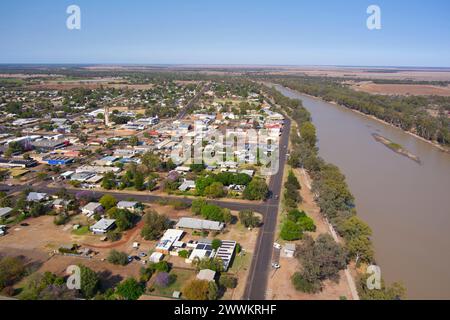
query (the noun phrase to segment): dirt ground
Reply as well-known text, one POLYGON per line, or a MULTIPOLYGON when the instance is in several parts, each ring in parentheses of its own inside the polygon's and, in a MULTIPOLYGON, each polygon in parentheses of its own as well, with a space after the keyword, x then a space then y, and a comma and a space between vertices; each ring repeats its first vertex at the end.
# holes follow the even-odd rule
POLYGON ((357 91, 361 91, 373 94, 388 95, 431 95, 446 96, 450 96, 450 86, 443 87, 441 86, 426 85, 394 84, 377 84, 370 82, 365 82, 352 85, 352 88, 357 91))
MULTIPOLYGON (((345 296, 349 301, 352 297, 351 292, 345 277, 344 271, 340 271, 340 279, 338 283, 327 281, 323 284, 323 291, 317 294, 308 294, 296 291, 291 282, 292 275, 299 270, 300 264, 297 258, 287 258, 282 255, 280 259, 280 264, 281 268, 278 270, 273 270, 269 278, 268 287, 266 294, 266 298, 270 300, 337 300, 345 296)), ((299 169, 295 169, 294 171, 301 185, 301 194, 303 202, 300 208, 306 212, 314 221, 317 228, 316 232, 310 234, 313 238, 317 238, 320 234, 327 233, 331 233, 323 218, 318 207, 314 201, 314 197, 310 190, 311 182, 307 174, 299 169)), ((295 246, 299 246, 302 241, 297 241, 295 246)), ((278 241, 283 245, 283 241, 278 241)))

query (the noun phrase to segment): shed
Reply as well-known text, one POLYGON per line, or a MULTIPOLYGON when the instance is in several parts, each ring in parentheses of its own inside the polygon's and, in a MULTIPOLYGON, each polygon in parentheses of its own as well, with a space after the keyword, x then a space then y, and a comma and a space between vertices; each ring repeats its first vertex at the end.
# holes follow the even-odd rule
POLYGON ((296 248, 295 244, 291 243, 286 243, 283 250, 284 255, 288 258, 293 258, 295 254, 296 248))
POLYGON ((4 219, 9 217, 11 212, 13 211, 13 209, 9 207, 3 207, 5 208, 0 208, 0 219, 4 219))
POLYGON ((216 272, 212 270, 208 269, 202 269, 204 270, 200 270, 200 271, 197 275, 197 279, 200 280, 205 280, 209 282, 214 281, 216 274, 216 272))

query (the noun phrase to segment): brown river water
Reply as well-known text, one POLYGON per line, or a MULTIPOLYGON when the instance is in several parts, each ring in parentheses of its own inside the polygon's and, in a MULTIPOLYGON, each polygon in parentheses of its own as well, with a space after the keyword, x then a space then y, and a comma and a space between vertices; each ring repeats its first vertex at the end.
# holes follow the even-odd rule
POLYGON ((277 86, 278 90, 290 98, 302 99, 304 107, 311 112, 319 140, 320 156, 326 160, 338 166, 346 176, 350 188, 356 199, 357 212, 372 228, 377 263, 381 268, 382 274, 387 282, 400 281, 406 286, 409 299, 450 299, 450 154, 441 151, 430 144, 400 130, 340 106, 332 104, 277 86), (422 160, 421 165, 394 152, 373 138, 374 132, 399 144, 422 160))

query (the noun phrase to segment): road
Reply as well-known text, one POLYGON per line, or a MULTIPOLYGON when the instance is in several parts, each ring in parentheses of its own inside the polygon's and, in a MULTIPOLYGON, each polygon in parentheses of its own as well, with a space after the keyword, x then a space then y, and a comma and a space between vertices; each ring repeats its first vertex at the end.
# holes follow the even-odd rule
POLYGON ((210 83, 205 84, 202 88, 193 99, 191 99, 188 103, 180 112, 177 117, 177 120, 181 120, 187 115, 189 111, 199 99, 200 99, 204 92, 205 92, 210 89, 209 88, 210 83))
MULTIPOLYGON (((246 203, 223 201, 217 201, 211 200, 209 202, 234 211, 238 211, 249 210, 263 214, 263 225, 259 233, 255 250, 244 295, 244 299, 249 300, 264 300, 266 295, 267 285, 271 264, 273 246, 276 229, 283 178, 284 170, 287 158, 291 121, 287 118, 280 141, 279 168, 277 173, 271 177, 269 184, 270 196, 266 202, 262 203, 246 203)), ((192 199, 186 198, 140 194, 109 191, 91 191, 94 197, 99 198, 105 194, 111 194, 119 200, 126 200, 131 198, 141 202, 155 202, 159 200, 169 199, 180 201, 187 203, 191 203, 192 199)), ((54 194, 61 190, 61 188, 47 186, 45 182, 33 188, 39 192, 54 194)), ((0 189, 14 193, 19 192, 30 186, 18 185, 12 186, 0 185, 0 189)), ((69 193, 74 194, 80 191, 75 189, 67 189, 69 193)))
POLYGON ((279 169, 277 173, 270 180, 269 186, 272 196, 265 205, 264 211, 264 224, 259 234, 256 247, 255 253, 250 270, 246 289, 244 295, 244 299, 249 300, 265 300, 266 297, 267 285, 271 264, 274 239, 276 230, 280 198, 281 194, 284 170, 287 158, 289 138, 290 134, 291 121, 286 118, 282 136, 280 140, 279 169))

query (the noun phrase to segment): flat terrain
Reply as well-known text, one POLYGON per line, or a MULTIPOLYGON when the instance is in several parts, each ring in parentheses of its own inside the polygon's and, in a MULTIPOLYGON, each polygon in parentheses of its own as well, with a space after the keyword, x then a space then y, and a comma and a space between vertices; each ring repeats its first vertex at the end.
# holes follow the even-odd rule
POLYGON ((446 96, 450 96, 450 86, 443 87, 443 86, 424 85, 406 84, 376 84, 372 82, 365 82, 361 83, 352 84, 352 88, 357 91, 368 92, 366 93, 385 95, 431 95, 446 96))

